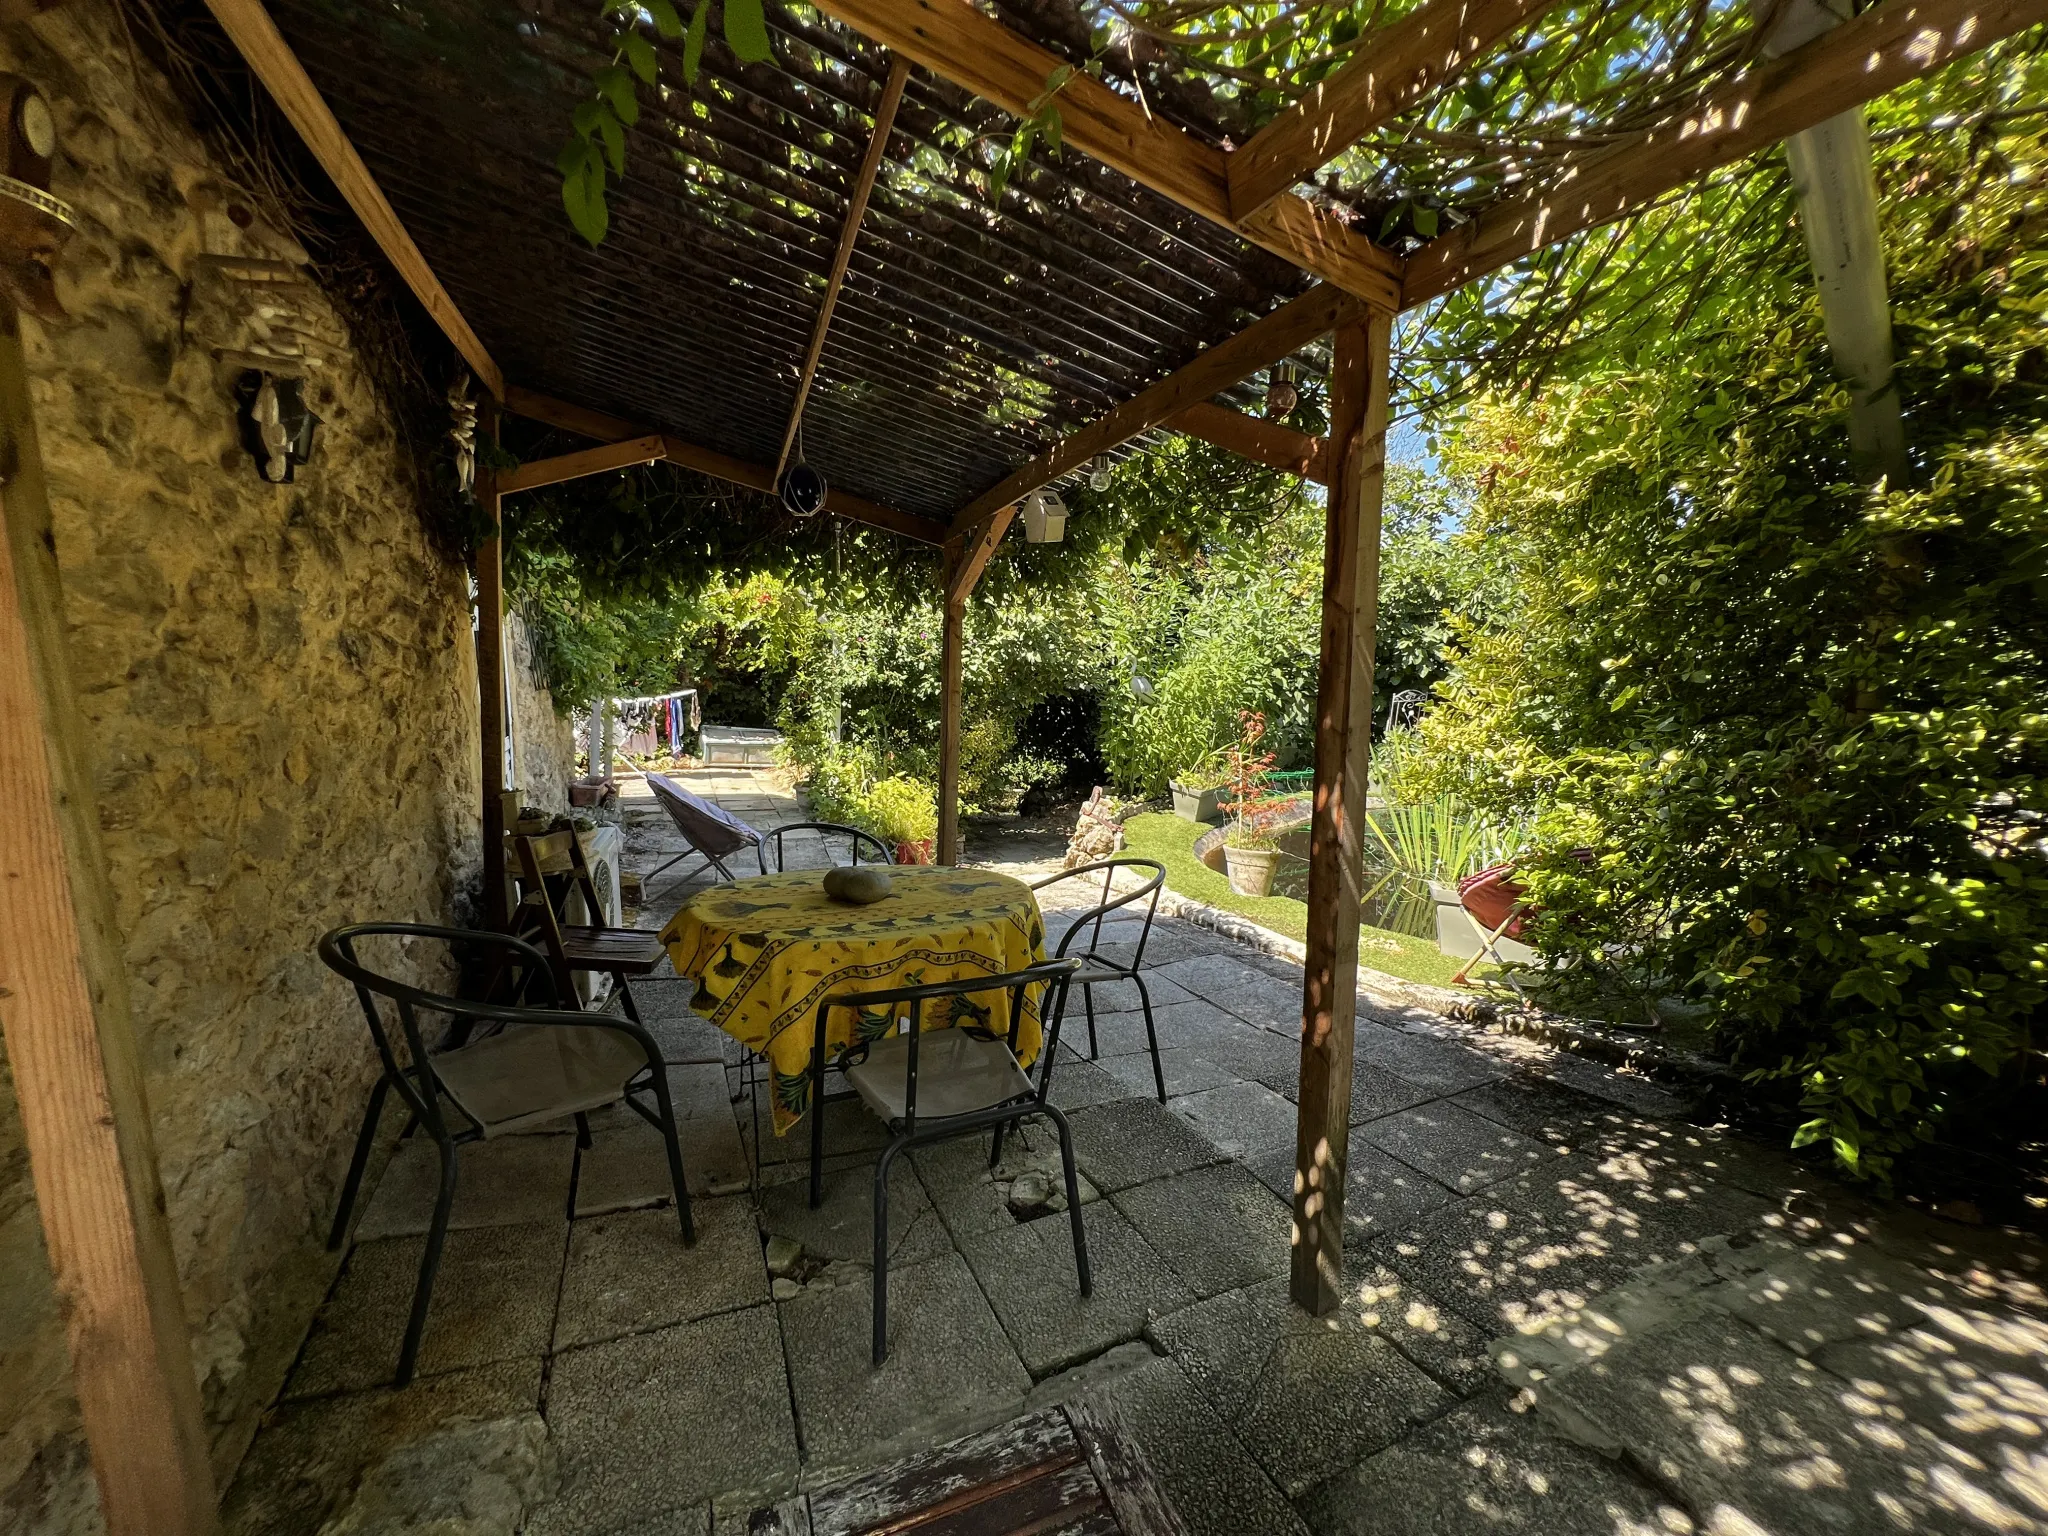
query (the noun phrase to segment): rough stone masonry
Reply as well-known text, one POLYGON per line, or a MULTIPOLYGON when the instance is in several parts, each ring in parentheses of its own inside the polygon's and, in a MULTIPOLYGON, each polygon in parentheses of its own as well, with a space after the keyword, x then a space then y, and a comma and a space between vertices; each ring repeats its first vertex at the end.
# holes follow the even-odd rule
MULTIPOLYGON (((427 536, 391 415, 352 353, 347 323, 315 286, 300 291, 299 309, 333 356, 306 376, 308 401, 323 420, 313 458, 291 485, 265 484, 237 439, 233 364, 215 356, 260 341, 263 317, 207 255, 302 263, 306 255, 216 163, 110 0, 80 0, 0 31, 0 67, 32 80, 50 100, 62 138, 53 191, 76 207, 79 225, 55 276, 68 320, 23 323, 76 684, 86 714, 104 839, 185 1306, 220 1477, 232 1470, 274 1394, 332 1274, 322 1240, 374 1068, 356 1000, 315 959, 313 941, 331 926, 378 916, 443 922, 462 915, 478 874, 476 669, 464 565, 427 536)), ((10 1076, 0 1069, 0 1526, 24 1536, 98 1529, 96 1497, 80 1432, 10 1076)), ((543 696, 515 698, 514 715, 536 734, 522 761, 566 760, 561 728, 543 696)))

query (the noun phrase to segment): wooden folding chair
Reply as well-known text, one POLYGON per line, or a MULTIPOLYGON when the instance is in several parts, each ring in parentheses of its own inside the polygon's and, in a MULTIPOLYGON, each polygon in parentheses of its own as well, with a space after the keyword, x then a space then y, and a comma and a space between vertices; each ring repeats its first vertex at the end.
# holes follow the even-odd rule
POLYGON ((627 1016, 639 1023, 639 1015, 626 980, 632 976, 648 976, 665 957, 658 933, 602 925, 604 910, 577 834, 566 830, 540 835, 508 835, 522 873, 523 897, 513 919, 515 931, 536 935, 550 960, 561 995, 573 995, 573 973, 580 971, 610 975, 618 990, 627 1016), (562 890, 577 889, 594 924, 570 925, 562 921, 549 886, 551 877, 562 890))

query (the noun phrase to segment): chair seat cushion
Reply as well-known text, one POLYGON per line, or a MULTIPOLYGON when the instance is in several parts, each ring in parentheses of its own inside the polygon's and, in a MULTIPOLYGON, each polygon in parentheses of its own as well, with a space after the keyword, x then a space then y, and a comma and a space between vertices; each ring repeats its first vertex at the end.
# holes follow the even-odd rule
POLYGON ((635 1073, 648 1064, 645 1052, 632 1037, 610 1028, 574 1026, 514 1026, 458 1049, 433 1056, 432 1065, 446 1092, 483 1130, 486 1137, 509 1133, 616 1102, 635 1073))
POLYGON ((644 973, 658 966, 665 953, 658 933, 646 930, 564 925, 561 929, 564 952, 572 968, 644 973))
MULTIPOLYGON (((983 1040, 954 1027, 925 1032, 919 1044, 917 1113, 920 1119, 938 1119, 984 1109, 1036 1091, 1003 1040, 983 1040)), ((886 1122, 904 1118, 908 1035, 896 1034, 873 1043, 864 1061, 848 1068, 845 1075, 869 1109, 886 1122)))

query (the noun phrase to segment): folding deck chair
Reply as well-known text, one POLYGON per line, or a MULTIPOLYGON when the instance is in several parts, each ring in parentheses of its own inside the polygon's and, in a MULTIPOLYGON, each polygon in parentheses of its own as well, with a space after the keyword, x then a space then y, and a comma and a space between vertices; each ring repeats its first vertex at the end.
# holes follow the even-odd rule
MULTIPOLYGON (((704 868, 714 869, 726 881, 737 879, 723 858, 749 846, 755 851, 760 873, 767 874, 763 834, 715 804, 685 790, 662 775, 649 770, 644 776, 654 795, 688 845, 685 850, 648 873, 642 885, 651 899, 655 878, 674 865, 693 856, 701 857, 704 868)), ((694 868, 676 881, 697 873, 694 868)))
POLYGON ((1502 978, 1519 995, 1525 995, 1497 948, 1501 939, 1520 939, 1525 921, 1535 910, 1524 905, 1525 888, 1513 880, 1513 866, 1503 863, 1458 880, 1459 900, 1480 935, 1480 951, 1453 976, 1452 985, 1464 985, 1470 972, 1484 959, 1499 967, 1502 978))

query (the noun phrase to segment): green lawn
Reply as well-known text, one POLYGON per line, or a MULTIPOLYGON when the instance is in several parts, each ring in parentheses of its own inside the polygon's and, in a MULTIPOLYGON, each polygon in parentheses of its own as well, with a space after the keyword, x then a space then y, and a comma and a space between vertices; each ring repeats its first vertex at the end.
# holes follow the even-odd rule
MULTIPOLYGON (((1239 915, 1297 941, 1305 937, 1306 904, 1287 897, 1248 898, 1233 891, 1224 875, 1210 869, 1193 854, 1193 842, 1205 829, 1169 813, 1146 813, 1129 818, 1124 825, 1127 852, 1160 860, 1166 867, 1168 885, 1178 894, 1239 915)), ((1434 942, 1369 926, 1361 926, 1359 964, 1406 980, 1448 986, 1462 962, 1442 954, 1434 942)), ((1492 967, 1481 967, 1477 974, 1483 977, 1492 967)))

